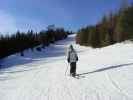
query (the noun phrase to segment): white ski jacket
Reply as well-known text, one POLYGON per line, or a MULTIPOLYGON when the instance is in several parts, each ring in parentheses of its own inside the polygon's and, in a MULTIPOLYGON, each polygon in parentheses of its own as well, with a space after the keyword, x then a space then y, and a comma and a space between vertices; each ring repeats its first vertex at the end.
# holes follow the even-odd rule
POLYGON ((76 62, 78 61, 78 57, 76 51, 74 50, 70 50, 69 48, 68 55, 67 59, 69 63, 76 62))

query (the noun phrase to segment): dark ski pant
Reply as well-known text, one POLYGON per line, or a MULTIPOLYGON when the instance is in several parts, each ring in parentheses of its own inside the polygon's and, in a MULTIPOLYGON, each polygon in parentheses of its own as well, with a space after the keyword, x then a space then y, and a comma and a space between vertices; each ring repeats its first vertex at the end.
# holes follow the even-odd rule
POLYGON ((70 75, 75 76, 76 74, 76 62, 72 62, 71 64, 70 62, 70 75))

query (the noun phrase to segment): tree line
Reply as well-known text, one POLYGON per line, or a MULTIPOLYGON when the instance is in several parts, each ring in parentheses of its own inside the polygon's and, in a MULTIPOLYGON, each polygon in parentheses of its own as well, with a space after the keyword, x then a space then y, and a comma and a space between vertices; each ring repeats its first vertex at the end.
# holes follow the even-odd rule
POLYGON ((125 4, 120 7, 120 9, 116 12, 111 12, 107 15, 105 16, 103 16, 102 20, 95 25, 88 26, 80 29, 77 33, 76 38, 76 43, 82 45, 86 46, 90 46, 96 48, 107 46, 116 43, 121 42, 127 40, 132 40, 133 38, 133 4, 129 5, 125 4))
POLYGON ((1 59, 8 56, 12 54, 19 53, 20 53, 21 56, 24 56, 24 50, 27 49, 31 49, 33 52, 36 47, 36 50, 41 51, 41 49, 47 47, 45 46, 49 46, 49 44, 54 43, 56 41, 61 40, 67 38, 68 35, 71 34, 72 34, 72 32, 66 31, 62 28, 58 28, 54 29, 52 28, 48 28, 48 29, 44 31, 44 30, 41 31, 37 33, 38 32, 34 32, 31 30, 27 32, 23 32, 17 31, 16 34, 3 36, 2 34, 0 37, 0 59, 1 59), (37 47, 38 46, 40 47, 37 47))

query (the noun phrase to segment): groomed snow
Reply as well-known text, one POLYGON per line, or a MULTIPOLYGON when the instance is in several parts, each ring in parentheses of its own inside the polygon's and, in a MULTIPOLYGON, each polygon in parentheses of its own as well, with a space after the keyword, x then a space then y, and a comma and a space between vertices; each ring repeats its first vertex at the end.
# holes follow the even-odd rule
POLYGON ((3 67, 0 71, 0 100, 133 100, 133 44, 129 42, 121 43, 99 49, 94 49, 87 47, 80 46, 75 44, 74 39, 75 35, 71 35, 65 40, 60 41, 53 45, 45 49, 41 52, 36 51, 32 52, 29 50, 25 51, 25 56, 20 58, 19 54, 14 55, 10 56, 2 61, 1 62, 3 67), (79 60, 77 64, 77 73, 80 74, 80 78, 76 79, 69 76, 69 68, 67 71, 68 64, 66 60, 66 54, 67 48, 69 44, 73 44, 77 52, 78 52, 79 60))

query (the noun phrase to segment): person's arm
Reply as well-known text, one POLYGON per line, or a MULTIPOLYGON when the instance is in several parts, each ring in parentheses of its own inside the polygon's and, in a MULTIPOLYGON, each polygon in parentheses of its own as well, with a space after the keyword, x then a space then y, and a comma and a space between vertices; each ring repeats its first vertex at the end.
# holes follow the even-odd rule
POLYGON ((67 58, 68 64, 70 61, 70 52, 68 52, 67 58))
POLYGON ((76 59, 78 62, 78 55, 76 53, 76 59))
POLYGON ((76 51, 75 50, 76 57, 76 61, 78 61, 78 56, 76 51))

